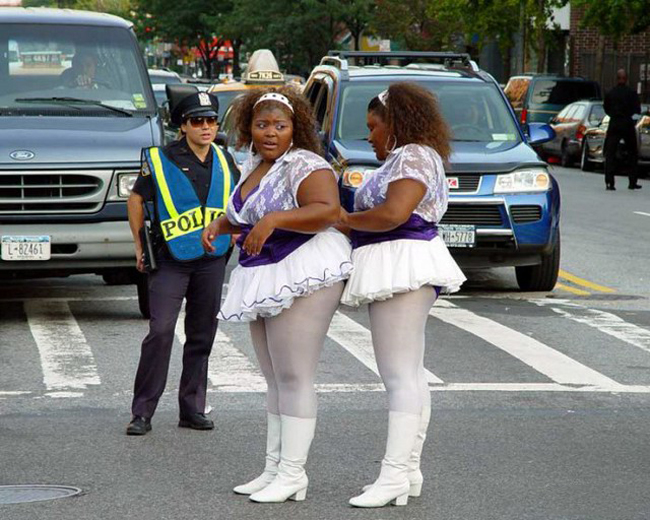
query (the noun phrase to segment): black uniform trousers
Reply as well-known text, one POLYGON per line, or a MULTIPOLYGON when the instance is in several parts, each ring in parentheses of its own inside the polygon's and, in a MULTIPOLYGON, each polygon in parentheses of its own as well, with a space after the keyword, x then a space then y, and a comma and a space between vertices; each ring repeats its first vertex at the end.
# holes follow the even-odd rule
POLYGON ((617 156, 617 152, 620 141, 623 140, 627 151, 627 159, 624 165, 628 170, 629 184, 631 186, 636 184, 637 180, 637 162, 638 158, 637 139, 635 127, 633 123, 619 124, 612 124, 611 121, 607 131, 605 143, 605 181, 607 186, 615 186, 615 175, 621 171, 622 161, 617 156))
POLYGON ((179 389, 180 418, 184 418, 196 413, 204 413, 206 400, 208 360, 216 334, 218 321, 216 316, 220 307, 222 288, 224 280, 226 257, 204 258, 188 262, 179 262, 172 260, 161 260, 158 270, 149 274, 150 330, 142 344, 140 360, 135 381, 132 414, 148 418, 152 417, 166 384, 176 324, 184 297, 186 301, 185 331, 186 339, 183 351, 183 366, 179 389))

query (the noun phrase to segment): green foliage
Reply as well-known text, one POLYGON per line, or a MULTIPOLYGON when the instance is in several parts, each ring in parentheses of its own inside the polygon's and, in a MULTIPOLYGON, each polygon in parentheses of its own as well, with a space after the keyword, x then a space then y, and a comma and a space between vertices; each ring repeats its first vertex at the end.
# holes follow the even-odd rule
POLYGON ((617 43, 624 35, 641 33, 650 26, 650 0, 572 0, 572 7, 585 7, 585 12, 582 22, 584 26, 596 27, 602 35, 610 37, 617 43))

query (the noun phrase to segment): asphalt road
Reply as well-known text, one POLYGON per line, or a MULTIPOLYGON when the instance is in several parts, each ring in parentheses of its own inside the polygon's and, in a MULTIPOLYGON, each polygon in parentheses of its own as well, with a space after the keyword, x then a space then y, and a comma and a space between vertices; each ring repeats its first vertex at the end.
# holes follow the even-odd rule
POLYGON ((303 519, 576 520, 647 520, 650 516, 650 315, 650 182, 642 181, 644 189, 632 193, 621 178, 616 192, 605 192, 602 175, 555 168, 562 192, 562 278, 553 293, 519 293, 510 268, 468 273, 470 280, 458 295, 440 300, 431 312, 425 367, 431 372, 432 420, 423 460, 424 495, 405 506, 363 511, 348 507, 347 500, 376 476, 383 452, 387 414, 385 397, 371 359, 366 310, 340 309, 329 335, 318 373, 320 419, 307 470, 311 481, 306 502, 275 505, 256 505, 232 493, 231 487, 257 475, 262 466, 265 421, 263 385, 245 328, 223 323, 211 365, 209 399, 217 429, 209 433, 178 429, 176 395, 180 370, 180 338, 171 368, 168 387, 153 421, 153 432, 142 439, 125 437, 133 378, 147 323, 139 318, 133 286, 106 286, 95 276, 2 283, 0 287, 0 484, 58 484, 81 487, 81 496, 44 502, 0 506, 1 520, 144 519, 277 519, 291 517, 303 519))

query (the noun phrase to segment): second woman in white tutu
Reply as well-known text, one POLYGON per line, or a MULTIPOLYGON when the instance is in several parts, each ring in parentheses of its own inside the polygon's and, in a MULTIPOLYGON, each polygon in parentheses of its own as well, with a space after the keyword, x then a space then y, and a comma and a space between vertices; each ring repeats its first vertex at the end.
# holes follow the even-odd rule
POLYGON ((430 394, 424 368, 425 328, 428 314, 440 291, 456 292, 465 279, 437 232, 437 225, 447 208, 448 191, 443 164, 450 152, 449 133, 433 94, 414 83, 395 83, 370 102, 367 115, 369 138, 378 159, 384 161, 382 166, 367 176, 355 194, 354 213, 342 213, 342 220, 352 231, 354 269, 342 297, 342 303, 353 306, 368 303, 372 338, 378 368, 388 393, 389 407, 388 440, 380 474, 377 480, 360 495, 349 501, 356 507, 380 507, 394 501, 399 505, 405 505, 409 496, 419 496, 422 483, 419 462, 430 416, 430 394))
POLYGON ((338 220, 340 209, 336 175, 327 162, 318 155, 320 147, 308 101, 289 87, 275 91, 258 89, 242 97, 235 108, 239 146, 250 146, 251 152, 242 170, 242 177, 229 202, 226 215, 214 221, 204 233, 204 245, 207 250, 215 234, 241 233, 238 242, 241 248, 239 264, 231 273, 227 296, 221 308, 220 319, 250 323, 252 340, 261 370, 267 382, 267 443, 266 464, 263 473, 252 481, 234 488, 235 493, 247 495, 255 502, 283 502, 289 498, 303 500, 309 483, 304 468, 316 426, 316 400, 314 381, 318 361, 331 319, 338 306, 344 283, 352 269, 351 250, 348 239, 330 226, 338 220))

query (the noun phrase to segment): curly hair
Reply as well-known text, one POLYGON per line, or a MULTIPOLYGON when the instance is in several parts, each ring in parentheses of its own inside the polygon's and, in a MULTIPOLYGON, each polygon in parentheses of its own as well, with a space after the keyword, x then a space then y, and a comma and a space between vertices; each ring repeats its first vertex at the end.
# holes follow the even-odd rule
POLYGON ((293 125, 293 145, 298 148, 306 149, 322 156, 322 147, 316 131, 316 124, 311 105, 305 97, 297 92, 295 88, 290 86, 254 89, 235 100, 233 109, 235 120, 234 128, 238 136, 236 144, 238 148, 249 146, 252 142, 252 124, 253 118, 261 109, 274 108, 280 109, 286 116, 291 118, 293 125), (276 101, 265 101, 256 107, 255 104, 261 96, 270 92, 275 92, 286 96, 293 108, 293 113, 283 104, 276 101))
POLYGON ((397 148, 412 143, 430 146, 436 150, 443 160, 447 161, 451 153, 451 130, 443 117, 436 97, 427 89, 415 83, 409 82, 399 82, 389 85, 386 106, 381 102, 378 96, 372 99, 368 106, 368 111, 374 113, 384 121, 388 127, 389 135, 395 136, 397 148))

